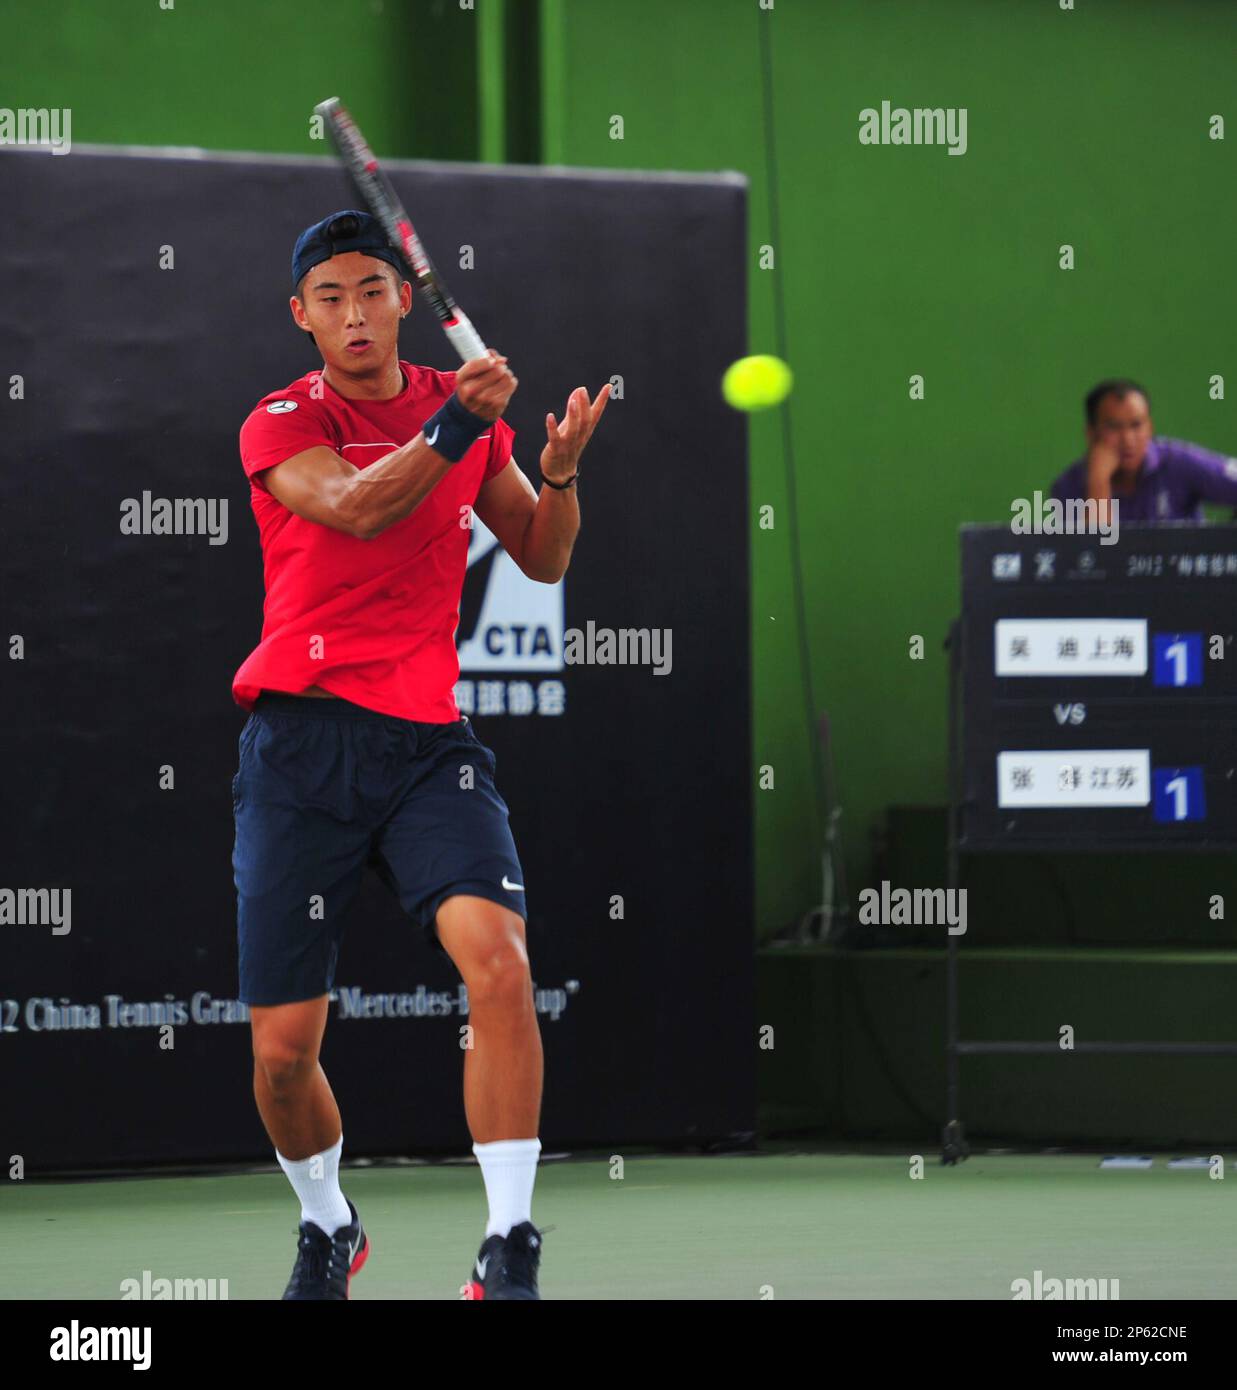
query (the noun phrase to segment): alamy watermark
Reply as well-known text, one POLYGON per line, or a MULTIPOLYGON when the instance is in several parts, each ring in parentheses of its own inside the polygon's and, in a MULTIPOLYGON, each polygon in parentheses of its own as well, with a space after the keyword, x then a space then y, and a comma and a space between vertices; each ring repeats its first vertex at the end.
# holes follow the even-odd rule
POLYGON ((880 109, 866 108, 859 112, 859 142, 866 145, 946 145, 950 156, 963 156, 967 149, 967 108, 896 108, 887 100, 883 100, 880 109))
POLYGON ((1014 1301, 1030 1300, 1119 1300, 1119 1278, 1068 1278, 1044 1277, 1043 1271, 1036 1269, 1031 1280, 1022 1276, 1011 1281, 1010 1289, 1014 1301))
POLYGON ((17 925, 21 926, 32 925, 50 926, 53 935, 65 935, 71 931, 71 889, 25 888, 0 888, 0 926, 17 925))
POLYGON ((0 107, 0 145, 29 145, 50 147, 54 155, 68 154, 71 148, 71 110, 67 108, 13 109, 0 107))
POLYGON ((865 925, 948 925, 950 936, 966 934, 966 889, 893 889, 887 879, 877 888, 863 889, 858 896, 859 902, 858 921, 865 925))
POLYGON ((156 498, 146 489, 140 498, 126 497, 120 504, 120 532, 126 535, 207 535, 211 545, 227 544, 229 503, 227 498, 156 498))
POLYGON ((114 1361, 131 1362, 134 1370, 150 1369, 152 1332, 150 1327, 128 1327, 83 1325, 75 1318, 67 1326, 56 1326, 51 1329, 49 1357, 53 1361, 114 1361))
POLYGON ((1038 489, 1030 499, 1018 497, 1011 502, 1011 532, 1015 534, 1058 535, 1099 535, 1101 545, 1116 544, 1119 539, 1119 500, 1111 499, 1108 503, 1110 521, 1101 521, 1100 503, 1094 499, 1071 498, 1064 501, 1050 497, 1046 500, 1038 489))
POLYGON ((130 1277, 120 1280, 120 1300, 228 1300, 228 1278, 180 1278, 154 1277, 149 1269, 142 1271, 141 1277, 130 1277))
POLYGON ((573 628, 565 630, 563 654, 566 665, 652 665, 655 675, 669 675, 672 668, 672 629, 615 629, 599 627, 590 619, 584 630, 573 628))

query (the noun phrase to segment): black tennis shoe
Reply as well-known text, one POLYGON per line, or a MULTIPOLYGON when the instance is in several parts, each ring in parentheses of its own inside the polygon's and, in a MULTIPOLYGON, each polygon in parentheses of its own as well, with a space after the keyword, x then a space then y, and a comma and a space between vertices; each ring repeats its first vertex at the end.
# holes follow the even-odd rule
POLYGON ((351 1224, 340 1228, 333 1236, 329 1236, 315 1223, 302 1221, 299 1226, 298 1252, 293 1272, 281 1300, 348 1300, 350 1279, 362 1268, 370 1252, 370 1243, 352 1201, 347 1200, 352 1219, 351 1224))
POLYGON ((463 1286, 462 1297, 465 1301, 488 1300, 540 1300, 537 1278, 543 1234, 530 1222, 524 1222, 512 1228, 506 1237, 495 1235, 487 1237, 481 1247, 468 1282, 463 1286))

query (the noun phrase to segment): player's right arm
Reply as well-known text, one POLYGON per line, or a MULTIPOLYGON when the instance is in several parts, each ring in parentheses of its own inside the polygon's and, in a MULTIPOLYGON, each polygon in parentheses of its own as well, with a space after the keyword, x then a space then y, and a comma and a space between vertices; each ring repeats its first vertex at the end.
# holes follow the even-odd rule
POLYGON ((262 472, 261 481, 270 494, 296 515, 360 539, 369 538, 357 512, 357 496, 354 481, 361 471, 328 446, 320 445, 305 450, 262 472))
POLYGON ((363 540, 372 539, 393 523, 410 514, 424 500, 453 464, 426 444, 423 432, 418 435, 361 471, 328 446, 314 446, 266 470, 261 477, 270 494, 296 515, 363 540))
MULTIPOLYGON (((316 443, 269 466, 265 459, 280 446, 262 450, 263 431, 270 426, 257 409, 242 430, 242 453, 248 474, 293 514, 363 540, 371 539, 415 510, 452 466, 452 462, 427 444, 423 432, 362 470, 358 469, 326 443, 316 443)), ((491 423, 499 418, 518 382, 506 365, 507 359, 491 350, 487 358, 466 362, 455 377, 455 395, 468 410, 491 423)), ((284 441, 290 425, 300 432, 302 419, 308 428, 301 438, 323 437, 321 428, 295 404, 278 411, 284 441)))

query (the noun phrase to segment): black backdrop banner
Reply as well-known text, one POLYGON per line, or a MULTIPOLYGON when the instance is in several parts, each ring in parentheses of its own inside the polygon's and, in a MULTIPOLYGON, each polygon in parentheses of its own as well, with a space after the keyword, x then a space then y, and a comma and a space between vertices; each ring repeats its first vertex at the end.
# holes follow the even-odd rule
MULTIPOLYGON (((1 153, 5 462, 0 474, 5 796, 0 881, 0 1052, 4 1156, 21 1154, 27 1169, 272 1157, 253 1101, 249 1019, 237 996, 230 786, 244 714, 231 700, 230 679, 261 633, 262 562, 236 437, 259 397, 321 364, 288 315, 290 250, 300 230, 350 201, 334 160, 76 148, 63 159, 35 149, 1 153)), ((427 246, 486 341, 508 355, 521 383, 509 411, 517 461, 535 481, 547 411, 560 415, 573 387, 618 387, 582 465, 582 534, 562 585, 534 586, 477 530, 461 612, 459 702, 496 758, 528 884, 528 942, 547 1064, 541 1136, 546 1145, 721 1142, 755 1129, 747 432, 717 390, 724 367, 746 350, 746 183, 740 176, 636 175, 394 162, 389 168, 427 246), (632 629, 644 633, 623 664, 608 659, 632 629)), ((352 1155, 466 1152, 461 1036, 468 1012, 462 984, 368 871, 344 936, 322 1056, 352 1155)), ((419 298, 400 342, 404 359, 452 371, 460 363, 419 298)))

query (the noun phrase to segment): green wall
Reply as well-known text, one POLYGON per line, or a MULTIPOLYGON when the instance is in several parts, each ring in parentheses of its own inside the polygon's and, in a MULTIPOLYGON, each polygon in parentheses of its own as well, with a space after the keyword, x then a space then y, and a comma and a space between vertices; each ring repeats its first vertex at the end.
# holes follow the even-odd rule
MULTIPOLYGON (((871 831, 887 804, 944 801, 946 668, 941 643, 957 603, 956 525, 1009 519, 1011 499, 1042 489, 1082 451, 1082 395, 1100 377, 1130 374, 1149 386, 1156 429, 1237 454, 1237 422, 1231 402, 1208 400, 1209 376, 1232 373, 1237 336, 1228 298, 1237 189, 1230 143, 1207 139, 1210 116, 1229 111, 1237 6, 1206 0, 1082 0, 1068 13, 1051 0, 882 0, 780 0, 766 13, 753 1, 545 0, 560 100, 544 130, 547 152, 569 164, 692 170, 737 169, 751 178, 751 350, 774 350, 773 276, 782 276, 796 389, 790 403, 813 684, 832 721, 853 889, 870 871, 871 831), (858 112, 891 105, 968 108, 968 150, 859 145, 858 112), (758 25, 771 30, 781 235, 775 272, 757 269, 756 247, 771 240, 758 25), (1078 269, 1058 269, 1058 247, 1074 245, 1078 269), (925 637, 926 659, 907 658, 911 634, 925 637), (609 139, 609 117, 624 115, 625 140, 609 139), (911 375, 924 375, 926 399, 909 399, 911 375)), ((777 789, 756 793, 760 935, 791 923, 817 897, 817 840, 796 639, 780 420, 770 414, 752 419, 752 503, 775 506, 776 530, 753 529, 755 764, 774 764, 777 789)))
MULTIPOLYGON (((381 155, 449 159, 507 159, 626 169, 739 170, 751 179, 750 341, 753 351, 774 350, 774 277, 786 296, 788 353, 799 383, 789 403, 813 686, 832 717, 853 889, 871 873, 871 834, 887 804, 943 801, 945 668, 940 643, 957 602, 955 526, 1008 518, 1011 499, 1042 487, 1081 450, 1081 395, 1101 375, 1132 374, 1150 387, 1156 429, 1237 453, 1237 421, 1228 402, 1208 400, 1209 376, 1230 373, 1235 335, 1227 291, 1237 188, 1228 144, 1207 139, 1210 116, 1227 111, 1237 6, 1213 0, 1082 0, 1067 13, 1051 0, 776 0, 770 12, 750 0, 482 0, 469 12, 452 0, 179 0, 167 11, 155 0, 10 0, 1 7, 0 106, 71 106, 74 141, 322 153, 308 135, 313 102, 334 93, 348 100, 381 155), (968 108, 968 153, 957 158, 936 147, 861 147, 858 111, 881 104, 968 108), (761 72, 760 25, 770 37, 781 227, 774 270, 760 270, 755 252, 771 235, 761 72), (1076 247, 1077 270, 1057 268, 1062 243, 1076 247), (912 634, 925 637, 926 660, 907 659, 912 634), (926 399, 909 399, 911 375, 924 375, 926 399), (624 140, 609 138, 614 114, 625 118, 624 140)), ((797 639, 781 415, 752 418, 754 763, 775 766, 776 790, 757 792, 758 931, 764 936, 790 923, 817 898, 818 839, 797 639), (775 508, 774 531, 756 527, 756 507, 775 508)))
POLYGON ((325 143, 309 138, 314 104, 336 94, 349 104, 378 155, 451 159, 475 159, 478 139, 476 90, 478 17, 445 2, 408 4, 400 0, 299 0, 172 0, 172 9, 161 9, 159 0, 1 0, 4 42, 0 47, 0 105, 71 108, 73 143, 170 145, 222 150, 323 154, 325 143), (460 91, 462 100, 449 106, 441 100, 442 88, 460 91))

